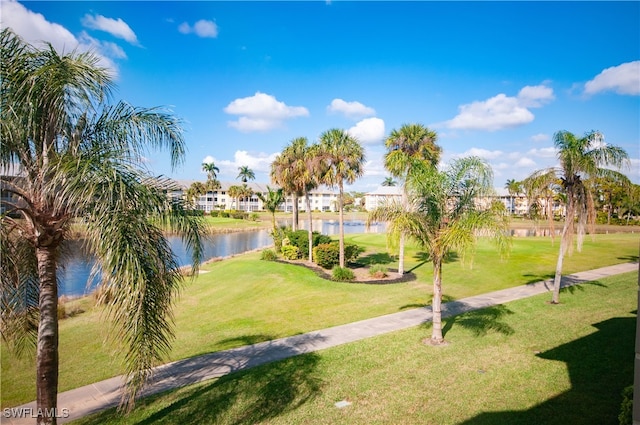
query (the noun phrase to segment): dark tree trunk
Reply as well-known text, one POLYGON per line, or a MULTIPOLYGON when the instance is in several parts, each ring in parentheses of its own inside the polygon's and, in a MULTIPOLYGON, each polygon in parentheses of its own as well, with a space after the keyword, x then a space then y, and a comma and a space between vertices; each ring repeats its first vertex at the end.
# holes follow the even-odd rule
POLYGON ((37 405, 38 416, 37 423, 48 424, 56 424, 58 377, 59 360, 58 355, 58 317, 57 313, 58 301, 58 293, 56 271, 56 258, 57 248, 50 246, 36 248, 40 286, 39 302, 40 318, 38 330, 36 363, 37 405))
POLYGON ((309 221, 308 228, 308 261, 311 262, 313 261, 313 256, 312 252, 313 246, 313 234, 312 215, 310 199, 309 193, 307 191, 305 194, 306 207, 308 215, 308 223, 309 221))

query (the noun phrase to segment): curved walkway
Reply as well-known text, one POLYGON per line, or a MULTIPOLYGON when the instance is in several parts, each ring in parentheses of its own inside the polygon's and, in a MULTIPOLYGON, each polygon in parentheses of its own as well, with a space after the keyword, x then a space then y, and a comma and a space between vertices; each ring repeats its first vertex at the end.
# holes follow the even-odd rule
MULTIPOLYGON (((294 336, 185 359, 156 367, 153 378, 142 395, 145 396, 219 377, 237 371, 307 353, 419 325, 432 319, 431 307, 423 307, 404 311, 294 336)), ((119 376, 58 394, 59 425, 107 408, 117 406, 120 400, 124 379, 119 376)), ((548 280, 471 297, 443 304, 443 318, 528 297, 550 291, 552 287, 552 281, 548 280)), ((625 263, 565 276, 561 279, 563 287, 600 279, 608 276, 639 270, 638 263, 625 263)), ((0 423, 13 425, 34 423, 36 404, 33 402, 4 410, 0 423), (9 417, 14 412, 23 418, 9 417)))

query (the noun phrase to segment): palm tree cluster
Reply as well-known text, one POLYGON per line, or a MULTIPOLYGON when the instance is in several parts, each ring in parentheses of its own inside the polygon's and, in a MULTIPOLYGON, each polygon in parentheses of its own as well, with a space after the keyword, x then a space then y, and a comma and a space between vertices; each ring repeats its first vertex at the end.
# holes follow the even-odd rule
MULTIPOLYGON (((287 193, 291 194, 293 199, 293 219, 292 230, 297 230, 299 224, 298 203, 299 196, 305 196, 306 208, 309 215, 309 246, 312 247, 312 227, 310 199, 309 195, 312 190, 322 184, 332 187, 338 187, 339 233, 339 261, 340 267, 344 268, 345 264, 344 249, 344 185, 352 183, 363 174, 364 157, 364 149, 356 138, 341 129, 330 129, 321 134, 317 143, 310 145, 306 138, 300 137, 292 140, 275 159, 271 168, 271 179, 287 193)), ((309 249, 309 261, 312 261, 312 253, 309 249)))
POLYGON ((0 33, 1 124, 0 169, 17 171, 17 176, 1 178, 2 190, 13 198, 5 203, 8 213, 1 215, 0 276, 2 310, 0 326, 2 338, 18 351, 35 350, 38 423, 55 423, 56 418, 46 415, 57 407, 58 367, 58 289, 57 270, 71 223, 84 227, 86 249, 97 259, 93 278, 98 279, 107 314, 114 326, 116 340, 123 345, 125 366, 129 378, 123 404, 130 406, 150 373, 150 368, 165 358, 173 339, 172 306, 182 278, 176 259, 164 235, 164 229, 181 235, 193 254, 192 267, 197 270, 202 252, 202 223, 185 210, 182 204, 166 197, 167 182, 153 177, 143 167, 143 154, 150 149, 168 149, 174 167, 183 160, 185 147, 180 120, 160 109, 137 108, 123 102, 112 105, 107 103, 113 84, 109 71, 100 67, 98 57, 92 53, 58 54, 51 45, 39 50, 25 42, 8 28, 0 33))

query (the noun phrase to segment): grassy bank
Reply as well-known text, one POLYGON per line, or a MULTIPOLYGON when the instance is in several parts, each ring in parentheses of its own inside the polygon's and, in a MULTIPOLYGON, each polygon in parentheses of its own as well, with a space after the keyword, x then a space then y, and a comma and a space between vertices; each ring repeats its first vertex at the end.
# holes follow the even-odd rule
MULTIPOLYGON (((169 361, 242 345, 305 332, 420 306, 430 303, 431 269, 416 246, 409 246, 407 252, 407 266, 415 276, 414 280, 400 284, 384 285, 360 285, 340 283, 323 280, 307 269, 293 265, 260 261, 258 252, 203 266, 205 273, 187 282, 176 305, 176 338, 169 361)), ((515 238, 511 257, 502 262, 496 256, 490 245, 480 242, 473 264, 463 264, 454 255, 444 267, 443 283, 446 299, 455 299, 536 281, 552 276, 558 245, 547 238, 515 238)), ((80 308, 86 312, 60 322, 60 390, 63 391, 120 374, 120 351, 116 343, 106 342, 106 327, 99 309, 92 307, 90 298, 73 301, 66 308, 80 308)), ((608 234, 585 239, 585 250, 566 259, 564 271, 570 273, 633 260, 638 256, 638 234, 608 234)), ((31 355, 18 360, 8 353, 3 342, 1 357, 2 407, 11 406, 35 399, 34 359, 31 355)), ((396 265, 386 253, 384 235, 358 234, 348 238, 367 248, 362 261, 386 262, 391 268, 396 265)))
POLYGON ((130 416, 122 418, 112 410, 75 422, 79 424, 253 424, 258 423, 281 424, 464 424, 468 425, 523 424, 594 425, 617 424, 622 388, 633 383, 633 370, 637 273, 629 273, 582 286, 581 290, 563 294, 563 305, 557 306, 546 305, 547 296, 538 296, 450 318, 445 321, 446 338, 452 343, 444 347, 428 347, 420 342, 428 331, 425 325, 274 363, 142 400, 130 416), (351 402, 349 406, 339 409, 334 404, 342 399, 351 402))

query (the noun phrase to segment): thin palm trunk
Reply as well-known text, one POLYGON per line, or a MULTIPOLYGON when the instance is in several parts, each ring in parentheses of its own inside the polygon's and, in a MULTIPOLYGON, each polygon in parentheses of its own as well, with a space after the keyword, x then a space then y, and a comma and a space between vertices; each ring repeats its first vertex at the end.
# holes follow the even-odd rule
MULTIPOLYGON (((559 295, 561 283, 563 260, 569 246, 572 242, 569 237, 569 226, 573 226, 574 212, 574 206, 570 200, 567 206, 567 211, 561 237, 559 253, 556 266, 553 289, 552 304, 559 304, 559 295)), ((570 193, 568 197, 572 197, 570 193)))
POLYGON ((339 197, 338 201, 339 213, 339 263, 341 268, 345 267, 344 239, 344 222, 343 199, 343 184, 340 180, 339 187, 339 197))
POLYGON ((39 304, 40 318, 38 329, 36 367, 37 379, 37 406, 38 414, 37 423, 50 424, 56 424, 55 412, 57 405, 58 372, 59 368, 58 351, 58 318, 57 313, 58 293, 56 271, 56 248, 49 246, 37 248, 36 253, 38 264, 38 273, 40 284, 39 304))
POLYGON ((293 216, 292 225, 292 231, 297 231, 299 226, 299 214, 298 201, 298 197, 297 193, 294 192, 292 195, 293 202, 292 209, 293 216))
POLYGON ((309 262, 313 262, 313 256, 312 252, 313 246, 313 234, 312 215, 310 199, 309 193, 307 191, 305 194, 306 207, 308 215, 308 258, 309 262))
POLYGON ((432 318, 432 325, 433 323, 431 342, 435 344, 441 344, 444 340, 442 330, 442 312, 441 308, 442 304, 442 282, 441 278, 442 274, 442 258, 436 257, 433 261, 433 273, 434 271, 433 283, 432 318))
POLYGON ((399 242, 399 251, 398 256, 399 254, 398 267, 398 274, 403 276, 404 272, 404 265, 405 245, 405 241, 406 237, 404 232, 401 232, 399 242))

